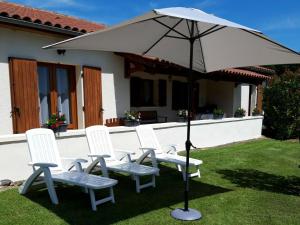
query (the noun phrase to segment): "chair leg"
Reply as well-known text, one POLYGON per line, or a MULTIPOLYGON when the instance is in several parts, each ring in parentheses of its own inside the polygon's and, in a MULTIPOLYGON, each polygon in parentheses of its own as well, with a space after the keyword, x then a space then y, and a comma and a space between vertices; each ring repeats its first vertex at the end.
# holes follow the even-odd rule
POLYGON ((139 193, 140 193, 140 177, 135 175, 134 178, 135 176, 134 180, 135 178, 136 186, 136 192, 139 193))
POLYGON ((152 175, 152 186, 155 187, 156 187, 156 184, 155 175, 152 175))
POLYGON ((200 169, 198 165, 197 167, 197 175, 200 179, 201 178, 200 169))
POLYGON ((19 187, 19 193, 22 194, 22 195, 27 193, 29 189, 32 185, 34 181, 38 178, 43 171, 42 168, 37 169, 39 170, 35 170, 33 174, 19 187))
POLYGON ((51 200, 53 204, 58 204, 58 200, 54 186, 54 183, 49 168, 43 168, 44 175, 44 179, 47 186, 48 192, 50 196, 51 200))
POLYGON ((93 189, 89 189, 90 198, 91 202, 92 209, 93 211, 97 211, 96 203, 94 190, 93 189))
POLYGON ((182 170, 181 165, 176 164, 176 166, 179 172, 183 171, 182 170))
POLYGON ((111 202, 114 203, 115 203, 114 192, 113 191, 113 187, 110 187, 110 192, 111 202))

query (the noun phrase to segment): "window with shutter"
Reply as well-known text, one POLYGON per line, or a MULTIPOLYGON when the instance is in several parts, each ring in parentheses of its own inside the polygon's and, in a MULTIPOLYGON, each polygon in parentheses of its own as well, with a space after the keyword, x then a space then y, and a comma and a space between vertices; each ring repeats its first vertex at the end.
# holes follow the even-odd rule
POLYGON ((40 108, 39 113, 39 117, 40 125, 45 124, 49 118, 51 114, 64 114, 68 125, 68 129, 73 129, 77 128, 77 115, 76 92, 76 88, 75 67, 73 66, 57 64, 45 63, 38 63, 37 69, 38 73, 38 81, 39 103, 40 108))

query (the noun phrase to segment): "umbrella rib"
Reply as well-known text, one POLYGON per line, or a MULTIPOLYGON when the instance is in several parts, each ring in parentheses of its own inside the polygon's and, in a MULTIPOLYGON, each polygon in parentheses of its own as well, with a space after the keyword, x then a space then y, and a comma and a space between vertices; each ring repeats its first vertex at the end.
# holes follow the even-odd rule
POLYGON ((227 28, 227 26, 223 26, 221 27, 220 27, 214 30, 212 30, 208 32, 204 32, 204 34, 200 34, 194 38, 200 38, 211 34, 216 32, 225 28, 227 28))
POLYGON ((200 37, 198 38, 197 38, 199 42, 201 53, 203 61, 202 59, 202 61, 204 69, 204 71, 206 71, 206 67, 205 62, 203 51, 201 40, 201 34, 198 33, 200 33, 199 29, 198 24, 196 24, 196 28, 198 35, 196 35, 200 37))
POLYGON ((170 27, 168 31, 155 42, 144 52, 143 53, 144 56, 146 54, 155 46, 165 37, 180 23, 181 23, 183 19, 181 19, 174 25, 172 26, 174 27, 170 27))
POLYGON ((219 24, 215 25, 201 33, 198 33, 198 37, 199 36, 203 35, 212 30, 218 27, 220 25, 217 25, 219 24))
POLYGON ((157 20, 156 19, 155 17, 153 20, 158 23, 162 25, 163 26, 164 26, 178 34, 181 35, 181 36, 187 38, 185 39, 189 39, 190 38, 180 32, 165 24, 157 20))
POLYGON ((186 40, 186 38, 182 37, 175 36, 169 35, 167 35, 164 37, 173 38, 186 40))
POLYGON ((189 31, 190 37, 191 35, 191 29, 188 22, 190 20, 186 20, 186 23, 189 31))
POLYGON ((293 50, 278 43, 267 38, 263 36, 261 36, 258 34, 254 32, 249 31, 249 30, 244 29, 240 29, 242 30, 249 33, 253 35, 261 38, 276 45, 292 52, 298 55, 300 55, 300 53, 297 52, 293 50))

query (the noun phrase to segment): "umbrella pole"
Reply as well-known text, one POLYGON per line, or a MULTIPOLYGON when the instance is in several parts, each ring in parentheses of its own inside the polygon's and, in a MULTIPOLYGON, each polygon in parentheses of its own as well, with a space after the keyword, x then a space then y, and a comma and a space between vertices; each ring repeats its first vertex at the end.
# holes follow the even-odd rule
POLYGON ((202 216, 200 212, 194 209, 189 208, 189 202, 188 198, 189 190, 189 163, 190 151, 192 144, 190 140, 190 130, 191 118, 191 114, 193 99, 193 57, 194 43, 195 39, 193 38, 194 34, 194 26, 195 22, 191 20, 191 38, 189 39, 190 45, 190 62, 188 86, 188 111, 187 132, 187 139, 185 143, 186 153, 185 179, 184 201, 184 209, 176 209, 171 212, 172 217, 173 217, 180 220, 188 220, 188 221, 200 219, 202 216))

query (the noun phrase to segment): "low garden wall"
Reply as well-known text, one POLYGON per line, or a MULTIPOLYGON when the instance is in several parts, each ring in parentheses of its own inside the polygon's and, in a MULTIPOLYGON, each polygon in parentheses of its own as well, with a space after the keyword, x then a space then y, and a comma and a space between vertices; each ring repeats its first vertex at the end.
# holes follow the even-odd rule
MULTIPOLYGON (((200 148, 211 147, 235 142, 253 139, 261 137, 262 122, 263 116, 254 116, 256 117, 234 118, 227 118, 219 120, 200 120, 191 122, 191 140, 194 146, 200 148)), ((25 134, 17 134, 13 135, 0 135, 0 180, 5 179, 10 179, 14 181, 26 179, 31 174, 32 170, 28 165, 30 157, 26 141, 25 134)), ((59 150, 62 157, 74 157, 87 158, 88 148, 84 130, 71 130, 61 134, 57 139, 59 150)), ((186 123, 170 122, 171 123, 152 124, 161 145, 176 144, 179 150, 184 150, 184 145, 186 138, 186 123)), ((134 127, 125 127, 110 127, 109 129, 114 147, 131 150, 138 151, 139 145, 138 139, 134 127)))

